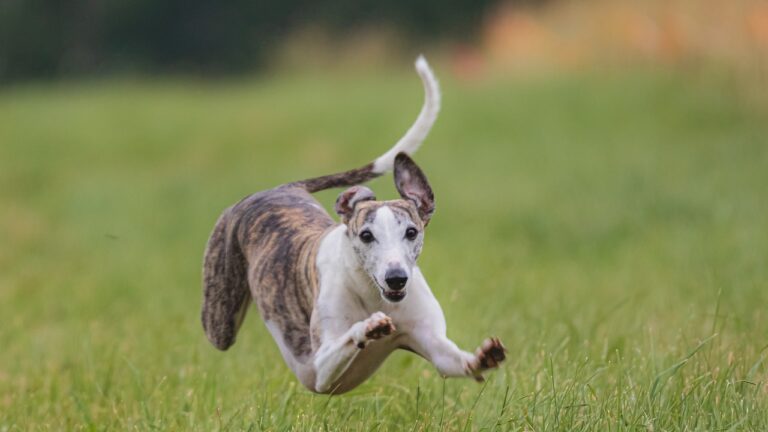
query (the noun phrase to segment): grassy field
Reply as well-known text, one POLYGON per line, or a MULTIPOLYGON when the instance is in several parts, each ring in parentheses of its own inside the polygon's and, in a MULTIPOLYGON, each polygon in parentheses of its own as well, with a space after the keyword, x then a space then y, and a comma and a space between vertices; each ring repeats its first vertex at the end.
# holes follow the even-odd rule
MULTIPOLYGON (((633 430, 768 430, 768 112, 750 103, 749 89, 720 78, 661 72, 595 73, 466 83, 444 78, 444 112, 416 159, 430 177, 439 207, 428 232, 421 265, 446 313, 451 338, 471 350, 486 336, 498 335, 509 349, 509 361, 482 386, 468 380, 442 380, 430 365, 410 353, 395 353, 372 379, 348 396, 317 396, 304 390, 289 371, 255 310, 250 313, 234 347, 221 354, 206 341, 199 322, 201 258, 207 236, 221 210, 247 194, 284 182, 359 166, 389 148, 416 116, 422 94, 415 74, 405 70, 390 73, 276 77, 225 83, 127 81, 17 87, 0 91, 0 430, 633 430)), ((395 196, 390 176, 372 183, 381 198, 395 196)), ((327 206, 335 197, 335 191, 319 195, 327 206)))

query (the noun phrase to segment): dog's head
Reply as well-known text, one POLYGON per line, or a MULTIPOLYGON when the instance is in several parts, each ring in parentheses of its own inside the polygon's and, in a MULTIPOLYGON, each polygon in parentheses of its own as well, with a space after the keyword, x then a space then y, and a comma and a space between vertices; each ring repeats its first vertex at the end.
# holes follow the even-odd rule
POLYGON ((409 282, 417 259, 421 251, 424 238, 424 231, 434 211, 434 197, 426 177, 418 166, 405 153, 399 153, 394 161, 394 177, 396 187, 402 199, 387 201, 376 201, 373 193, 369 188, 362 186, 354 186, 341 193, 336 202, 335 208, 347 228, 347 235, 354 251, 360 261, 361 266, 380 290, 384 299, 391 302, 398 302, 405 298, 409 282))

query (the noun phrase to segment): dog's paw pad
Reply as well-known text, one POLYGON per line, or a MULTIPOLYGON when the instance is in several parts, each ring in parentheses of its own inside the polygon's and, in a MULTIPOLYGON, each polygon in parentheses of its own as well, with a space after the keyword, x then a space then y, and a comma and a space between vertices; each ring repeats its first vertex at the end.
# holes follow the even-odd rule
POLYGON ((365 334, 366 338, 375 340, 394 333, 396 329, 392 322, 391 318, 382 313, 377 313, 372 316, 367 321, 365 334))
POLYGON ((478 369, 487 369, 496 368, 506 357, 506 349, 498 338, 489 338, 484 341, 481 346, 476 352, 476 365, 478 369))

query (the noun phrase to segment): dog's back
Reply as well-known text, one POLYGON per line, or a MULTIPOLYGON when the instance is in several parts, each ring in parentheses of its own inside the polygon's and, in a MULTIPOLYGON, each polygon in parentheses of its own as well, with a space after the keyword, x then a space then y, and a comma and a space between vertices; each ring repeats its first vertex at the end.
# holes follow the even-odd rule
POLYGON ((203 308, 203 322, 210 341, 220 349, 226 349, 234 343, 235 336, 245 314, 250 297, 256 300, 263 319, 270 326, 276 326, 284 339, 283 343, 297 359, 310 354, 311 347, 309 326, 317 288, 315 259, 319 243, 323 235, 335 222, 305 188, 287 185, 250 195, 225 211, 219 219, 207 246, 204 263, 206 296, 219 296, 215 299, 206 299, 203 305, 219 305, 214 308, 203 308), (240 289, 226 289, 233 286, 240 289))

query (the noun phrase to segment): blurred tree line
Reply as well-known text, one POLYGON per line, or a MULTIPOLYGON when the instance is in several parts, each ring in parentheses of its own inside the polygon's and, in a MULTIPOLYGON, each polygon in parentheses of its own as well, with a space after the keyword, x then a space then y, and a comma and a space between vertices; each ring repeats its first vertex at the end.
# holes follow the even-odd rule
POLYGON ((467 39, 480 24, 484 14, 497 0, 389 0, 385 1, 357 0, 225 0, 0 0, 0 81, 106 74, 119 71, 154 72, 182 71, 205 74, 224 74, 256 69, 263 66, 269 52, 291 32, 310 25, 322 26, 341 38, 350 29, 372 24, 394 29, 407 40, 419 41, 452 38, 467 39))

